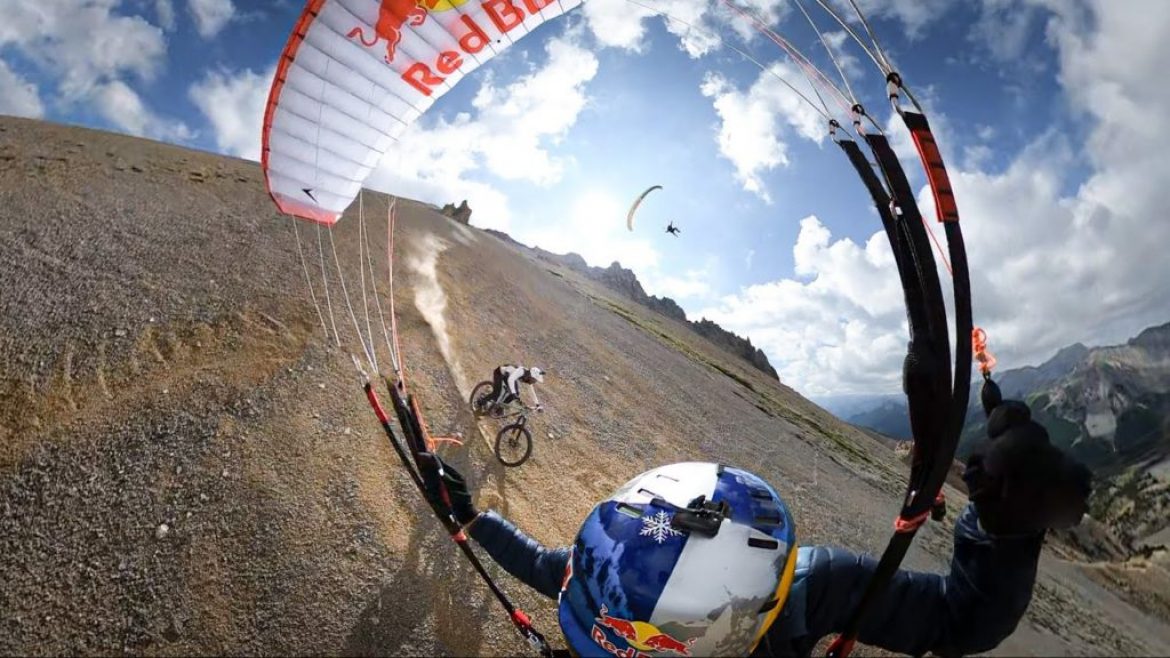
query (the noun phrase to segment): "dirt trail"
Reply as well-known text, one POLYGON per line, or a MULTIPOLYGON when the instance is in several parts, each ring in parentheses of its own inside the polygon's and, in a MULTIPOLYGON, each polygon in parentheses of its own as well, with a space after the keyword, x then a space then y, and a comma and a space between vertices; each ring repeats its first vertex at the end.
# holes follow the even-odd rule
MULTIPOLYGON (((274 213, 256 164, 88 130, 3 118, 0 124, 0 446, 0 654, 118 653, 189 654, 510 655, 526 651, 488 595, 430 518, 361 397, 350 355, 360 352, 354 321, 364 333, 357 215, 351 213, 332 231, 355 316, 345 307, 327 236, 323 275, 316 229, 302 224, 300 234, 318 301, 328 280, 338 337, 324 334, 306 284, 291 221, 274 213)), ((395 299, 409 380, 435 433, 475 435, 464 401, 469 388, 502 361, 541 365, 550 375, 540 394, 548 411, 534 419, 534 457, 520 469, 504 469, 478 439, 442 451, 479 490, 481 504, 495 506, 544 543, 565 544, 595 501, 639 471, 670 461, 696 459, 748 466, 770 480, 790 503, 802 542, 833 542, 863 551, 883 547, 905 470, 892 452, 671 320, 657 316, 570 272, 521 253, 492 236, 448 221, 423 204, 401 200, 395 299)), ((1166 627, 1076 570, 1046 561, 1035 606, 1001 653, 1167 653, 1166 627)), ((386 295, 385 196, 365 196, 373 269, 386 295)), ((907 562, 916 568, 942 568, 950 547, 949 525, 924 529, 907 562)), ((556 636, 555 607, 491 567, 548 636, 556 636)), ((384 369, 389 361, 375 308, 369 306, 377 356, 384 369)))

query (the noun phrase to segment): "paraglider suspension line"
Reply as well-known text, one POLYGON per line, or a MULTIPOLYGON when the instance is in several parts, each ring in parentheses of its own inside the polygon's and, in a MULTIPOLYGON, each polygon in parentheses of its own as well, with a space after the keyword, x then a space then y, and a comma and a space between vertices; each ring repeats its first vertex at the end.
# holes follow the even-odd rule
POLYGON ((316 225, 319 254, 320 267, 322 275, 323 285, 329 319, 332 327, 336 346, 340 347, 340 340, 331 303, 327 274, 325 264, 321 225, 318 223, 316 225))
POLYGON ((329 332, 327 327, 318 301, 315 294, 304 253, 302 242, 299 233, 299 219, 289 216, 293 224, 299 259, 304 273, 306 282, 314 308, 321 324, 324 335, 328 338, 329 332))

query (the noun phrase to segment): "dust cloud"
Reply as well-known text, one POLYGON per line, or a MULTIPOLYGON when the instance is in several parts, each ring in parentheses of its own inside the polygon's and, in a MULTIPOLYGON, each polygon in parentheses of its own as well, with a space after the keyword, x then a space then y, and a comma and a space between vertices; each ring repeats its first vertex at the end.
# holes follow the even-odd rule
POLYGON ((444 360, 461 394, 466 396, 469 392, 466 375, 459 360, 453 353, 445 315, 447 304, 447 297, 437 279, 437 262, 440 254, 451 245, 434 234, 429 233, 414 242, 412 252, 407 264, 411 271, 420 277, 415 286, 415 305, 432 330, 444 360))

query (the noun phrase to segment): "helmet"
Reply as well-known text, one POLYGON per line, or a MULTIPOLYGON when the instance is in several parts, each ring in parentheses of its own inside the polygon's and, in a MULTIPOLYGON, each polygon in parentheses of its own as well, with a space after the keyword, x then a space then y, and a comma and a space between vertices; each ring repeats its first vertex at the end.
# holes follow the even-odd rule
POLYGON ((637 652, 662 652, 668 655, 749 655, 777 617, 792 583, 797 553, 793 523, 786 507, 771 485, 749 472, 712 463, 681 463, 655 468, 632 479, 591 511, 575 539, 559 599, 559 623, 570 649, 579 656, 633 655, 637 652))
POLYGON ((543 383, 544 379, 544 372, 541 368, 537 367, 533 367, 528 369, 527 374, 534 380, 539 383, 543 383))

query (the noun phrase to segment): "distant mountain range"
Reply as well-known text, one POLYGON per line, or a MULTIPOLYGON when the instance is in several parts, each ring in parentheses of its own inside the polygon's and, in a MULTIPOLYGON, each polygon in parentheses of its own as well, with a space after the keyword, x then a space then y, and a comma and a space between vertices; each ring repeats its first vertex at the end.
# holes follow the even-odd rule
MULTIPOLYGON (((1090 348, 1078 343, 1060 350, 1044 364, 994 373, 1005 396, 1027 401, 1034 417, 1048 429, 1052 441, 1091 467, 1096 476, 1090 514, 1107 528, 1110 536, 1133 555, 1170 543, 1170 323, 1146 329, 1122 345, 1090 348)), ((824 406, 848 422, 895 438, 908 439, 910 435, 905 396, 870 396, 824 406)), ((962 461, 985 435, 985 421, 976 384, 957 457, 962 461)), ((1108 554, 1105 541, 1091 533, 1080 532, 1075 543, 1100 559, 1108 554)))
POLYGON ((901 440, 909 440, 912 436, 906 400, 903 395, 896 399, 881 401, 877 406, 860 412, 856 412, 848 418, 848 422, 863 427, 872 429, 890 437, 901 440))
POLYGON ((606 268, 591 266, 577 253, 556 254, 537 247, 531 247, 515 240, 505 233, 490 229, 485 231, 502 240, 526 250, 543 259, 566 267, 600 283, 639 304, 685 324, 692 330, 723 349, 744 359, 757 369, 779 380, 778 374, 763 351, 753 345, 750 340, 723 329, 720 325, 705 318, 695 321, 689 320, 684 311, 672 298, 653 296, 646 293, 636 275, 630 270, 623 267, 616 261, 606 268))
MULTIPOLYGON (((1170 322, 1163 325, 1146 329, 1123 345, 1091 348, 1078 344, 1063 349, 1041 366, 1005 371, 995 377, 1005 395, 1025 399, 1033 410, 1035 418, 1046 426, 1054 443, 1069 450, 1097 472, 1112 473, 1133 465, 1170 456, 1170 322)), ((964 452, 984 433, 982 413, 969 415, 959 451, 964 452)))
MULTIPOLYGON (((1043 364, 998 372, 994 376, 1005 396, 1027 400, 1036 418, 1048 428, 1054 443, 1065 448, 1099 472, 1113 472, 1138 463, 1170 456, 1170 323, 1146 329, 1123 345, 1090 348, 1078 343, 1062 349, 1043 364)), ((848 422, 897 438, 910 439, 906 401, 903 395, 861 397, 852 404, 836 404, 825 407, 848 422)), ((985 432, 977 381, 972 393, 969 413, 959 448, 959 457, 965 456, 985 432)))
POLYGON ((904 403, 904 396, 900 394, 835 394, 824 396, 810 396, 809 399, 839 418, 866 427, 870 426, 851 420, 856 416, 867 413, 882 406, 885 402, 904 403))

